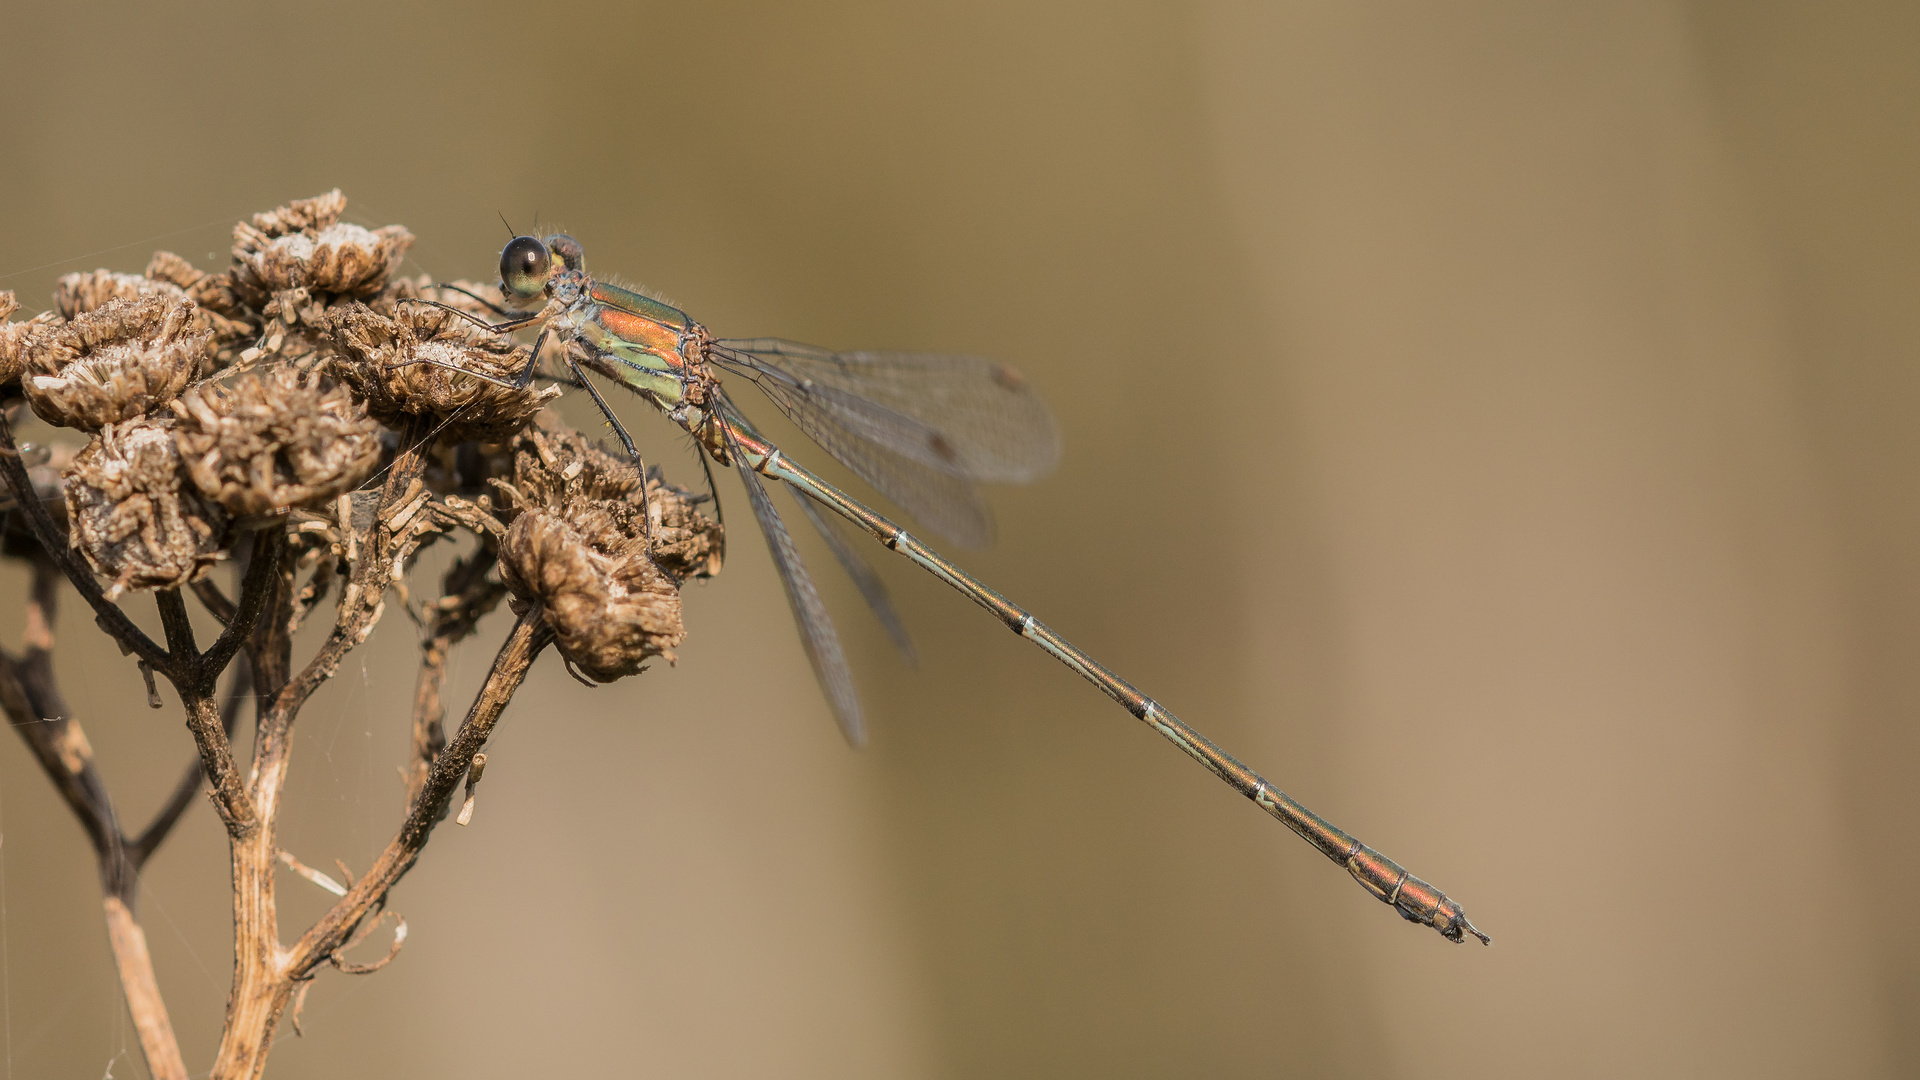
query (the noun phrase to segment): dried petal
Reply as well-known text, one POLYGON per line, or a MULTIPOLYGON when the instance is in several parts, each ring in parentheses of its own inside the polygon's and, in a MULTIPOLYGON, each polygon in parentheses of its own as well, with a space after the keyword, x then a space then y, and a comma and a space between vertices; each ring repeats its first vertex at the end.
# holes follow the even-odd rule
POLYGON ((230 385, 208 384, 194 388, 172 405, 180 421, 175 435, 190 475, 198 489, 236 515, 257 515, 324 502, 358 485, 376 466, 381 452, 380 428, 353 399, 349 390, 312 371, 284 365, 266 373, 241 375, 230 385))
POLYGON ((515 483, 501 485, 513 517, 501 546, 502 576, 514 594, 541 602, 561 653, 589 678, 604 682, 637 672, 648 657, 667 656, 684 639, 675 566, 698 574, 719 566, 720 526, 700 515, 689 496, 589 446, 579 433, 556 434, 531 427, 515 443, 515 483), (651 514, 656 545, 649 557, 647 515, 651 514))
POLYGON ((371 414, 396 428, 412 417, 433 417, 446 421, 440 437, 448 443, 503 440, 522 428, 562 390, 556 386, 505 386, 486 380, 516 380, 531 361, 531 350, 475 327, 449 312, 421 305, 402 304, 388 317, 362 305, 330 312, 325 325, 330 339, 341 352, 331 368, 365 398, 371 414))
POLYGON ((173 399, 208 362, 209 333, 193 329, 196 306, 184 297, 150 294, 133 299, 115 299, 68 322, 35 334, 27 349, 23 388, 35 413, 51 424, 92 431, 139 417, 173 399))
POLYGON ((0 291, 0 324, 10 319, 19 306, 15 294, 11 291, 0 291))
POLYGON ((202 498, 185 480, 171 420, 146 419, 105 427, 63 472, 70 540, 97 572, 113 581, 106 593, 112 599, 127 589, 172 588, 195 581, 223 557, 230 521, 220 507, 202 498))

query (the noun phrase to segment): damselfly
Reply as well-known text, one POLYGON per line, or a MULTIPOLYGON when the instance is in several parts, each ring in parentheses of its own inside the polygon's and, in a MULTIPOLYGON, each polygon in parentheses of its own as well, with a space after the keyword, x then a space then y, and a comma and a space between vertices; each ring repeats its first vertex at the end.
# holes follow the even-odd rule
POLYGON ((812 668, 849 742, 865 740, 860 707, 838 638, 762 478, 785 482, 897 639, 902 637, 876 579, 818 511, 823 506, 968 597, 1106 694, 1345 868, 1375 897, 1457 943, 1469 933, 1489 942, 1449 897, 1301 805, 1018 606, 958 568, 899 526, 795 462, 756 430, 728 394, 722 376, 748 380, 820 447, 928 527, 961 543, 985 542, 989 521, 975 483, 1031 481, 1053 465, 1059 446, 1049 411, 1027 383, 1009 367, 974 357, 894 353, 838 353, 776 339, 716 339, 685 313, 659 300, 589 277, 578 241, 559 235, 515 237, 501 252, 501 288, 509 307, 495 325, 452 307, 446 309, 495 333, 539 327, 531 360, 516 382, 468 372, 472 376, 524 387, 550 339, 631 455, 638 458, 631 439, 587 376, 589 371, 627 387, 689 433, 714 461, 738 470, 778 570, 812 668))

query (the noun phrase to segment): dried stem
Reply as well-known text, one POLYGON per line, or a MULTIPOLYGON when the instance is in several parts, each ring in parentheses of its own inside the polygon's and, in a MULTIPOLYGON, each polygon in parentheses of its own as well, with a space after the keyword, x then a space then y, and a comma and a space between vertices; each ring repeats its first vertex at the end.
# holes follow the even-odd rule
MULTIPOLYGON (((189 806, 205 781, 206 769, 203 760, 196 754, 184 771, 174 790, 150 823, 129 846, 129 854, 138 866, 146 861, 189 806)), ((240 706, 253 691, 248 665, 243 661, 235 667, 235 676, 220 710, 220 721, 224 736, 230 743, 237 721, 240 706)))
POLYGON ((129 905, 117 896, 109 896, 104 899, 105 918, 120 980, 152 1080, 187 1080, 188 1073, 157 985, 143 930, 135 920, 129 905))
POLYGON ((190 587, 205 608, 223 627, 231 623, 235 610, 233 602, 227 598, 210 578, 203 578, 192 583, 190 587))
MULTIPOLYGON (((279 1018, 320 964, 331 962, 347 971, 372 970, 376 965, 351 965, 340 956, 357 927, 382 910, 388 893, 417 860, 435 824, 444 816, 452 791, 490 735, 499 716, 551 635, 536 605, 523 614, 496 657, 486 681, 454 739, 436 759, 401 828, 370 869, 290 950, 260 948, 265 942, 235 942, 249 953, 236 956, 236 982, 213 1076, 255 1078, 263 1068, 272 1032, 279 1018)), ((258 864, 240 857, 258 851, 258 838, 235 843, 236 906, 242 884, 263 899, 268 926, 272 916, 271 857, 258 864)), ((261 836, 272 834, 271 817, 261 836)), ((395 940, 405 940, 403 922, 395 940)))
MULTIPOLYGON (((230 737, 232 725, 214 701, 215 685, 220 671, 254 632, 265 605, 284 575, 285 531, 276 527, 257 533, 234 616, 205 656, 194 651, 184 605, 176 589, 161 592, 161 610, 170 645, 181 658, 165 671, 181 695, 205 774, 212 782, 215 805, 230 835, 238 838, 257 830, 260 812, 234 759, 230 737)), ((257 671, 257 661, 250 660, 250 668, 257 671)))
POLYGON ((433 764, 401 827, 371 868, 292 949, 288 968, 297 978, 332 956, 356 926, 383 902, 387 893, 414 864, 436 824, 445 817, 453 793, 475 757, 484 748, 504 708, 521 683, 536 656, 553 638, 537 604, 523 612, 496 656, 487 677, 456 734, 433 764))
MULTIPOLYGON (((288 677, 293 599, 291 570, 277 574, 270 616, 259 624, 249 648, 261 693, 254 758, 245 791, 258 817, 256 828, 232 835, 231 852, 235 897, 235 970, 225 1029, 214 1068, 215 1077, 254 1077, 262 1070, 274 1026, 292 996, 295 981, 279 943, 274 886, 277 817, 290 755, 292 726, 303 703, 336 671, 348 653, 368 637, 384 611, 384 596, 425 534, 416 525, 429 523, 423 514, 396 525, 396 517, 425 492, 421 480, 431 443, 430 426, 418 424, 403 434, 402 448, 389 468, 369 535, 357 542, 357 555, 330 634, 315 656, 295 675, 288 677)), ((248 600, 243 594, 239 616, 244 619, 248 600)))
POLYGON ((453 646, 471 634, 481 620, 505 595, 506 589, 492 573, 498 559, 492 550, 484 545, 468 556, 455 561, 443 576, 443 595, 426 621, 412 713, 411 752, 406 770, 407 803, 410 807, 425 784, 433 761, 445 745, 443 693, 447 662, 453 646))
POLYGON ((59 572, 48 558, 34 561, 34 574, 27 607, 26 651, 18 660, 0 652, 0 705, 83 826, 95 851, 104 898, 104 917, 126 1000, 151 1075, 158 1080, 185 1080, 188 1074, 158 990, 144 935, 133 914, 140 869, 179 815, 165 807, 136 844, 128 842, 120 828, 108 789, 95 766, 91 747, 78 720, 72 717, 55 679, 52 663, 59 572))

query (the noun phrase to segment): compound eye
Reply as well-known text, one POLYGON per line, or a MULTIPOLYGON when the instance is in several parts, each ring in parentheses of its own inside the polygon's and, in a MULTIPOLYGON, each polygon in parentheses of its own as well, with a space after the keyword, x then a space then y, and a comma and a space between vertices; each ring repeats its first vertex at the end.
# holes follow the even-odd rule
POLYGON ((567 234, 555 234, 545 237, 545 243, 549 251, 561 260, 566 269, 578 272, 584 272, 584 253, 580 242, 567 234))
POLYGON ((528 236, 518 236, 503 249, 500 269, 503 288, 511 299, 528 300, 540 295, 552 271, 552 261, 546 246, 536 238, 528 236))

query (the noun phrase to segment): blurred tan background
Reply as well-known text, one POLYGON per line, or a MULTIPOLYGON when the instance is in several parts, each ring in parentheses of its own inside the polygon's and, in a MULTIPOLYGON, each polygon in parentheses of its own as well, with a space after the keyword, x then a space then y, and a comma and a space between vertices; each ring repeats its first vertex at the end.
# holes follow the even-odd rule
MULTIPOLYGON (((740 529, 724 576, 690 595, 680 665, 590 692, 544 661, 502 724, 472 827, 444 829, 394 898, 413 935, 394 966, 366 979, 323 974, 271 1075, 500 1077, 1905 1076, 1920 1074, 1920 829, 1909 785, 1920 753, 1920 66, 1920 9, 1895 3, 1345 4, 605 4, 557 7, 7 7, 1 68, 0 285, 41 306, 62 271, 141 268, 155 247, 219 267, 234 218, 339 185, 363 224, 405 223, 419 236, 410 273, 490 275, 509 220, 561 221, 586 243, 590 267, 657 287, 723 335, 774 333, 835 345, 984 352, 1021 366, 1056 405, 1065 464, 1035 488, 995 491, 1000 543, 960 559, 1290 791, 1458 897, 1496 945, 1455 948, 1365 897, 1346 876, 1082 683, 910 566, 881 562, 925 657, 907 671, 817 545, 809 549, 850 646, 875 733, 869 752, 846 751, 810 679, 759 538, 740 529)), ((85 840, 20 745, 0 742, 0 978, 8 1077, 144 1075, 113 981, 85 840)), ((304 715, 282 842, 310 864, 366 864, 397 823, 412 630, 396 613, 304 715)), ((190 1065, 210 1064, 229 967, 224 844, 200 806, 149 869, 141 911, 190 1065)), ((145 815, 190 751, 176 711, 148 712, 134 670, 70 612, 62 670, 128 816, 145 815)), ((697 475, 655 418, 627 410, 683 482, 697 475)), ((502 625, 457 660, 459 686, 475 685, 502 625)), ((321 902, 283 877, 287 934, 321 902)), ((21 573, 4 567, 0 611, 17 609, 21 573)))

